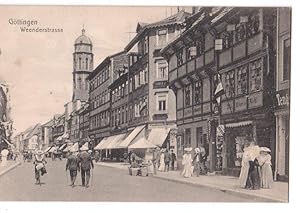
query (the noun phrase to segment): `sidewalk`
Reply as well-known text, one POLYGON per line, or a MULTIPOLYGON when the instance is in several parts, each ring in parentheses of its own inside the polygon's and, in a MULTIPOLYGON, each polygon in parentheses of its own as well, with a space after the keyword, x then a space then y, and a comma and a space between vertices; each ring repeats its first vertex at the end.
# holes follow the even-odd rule
POLYGON ((15 161, 9 160, 8 162, 7 160, 7 165, 5 166, 1 166, 1 162, 0 165, 0 176, 1 176, 6 173, 13 169, 22 163, 18 162, 20 161, 15 161))
MULTIPOLYGON (((212 176, 202 176, 198 177, 184 178, 181 176, 179 171, 171 171, 169 172, 157 172, 159 173, 152 178, 158 178, 166 180, 198 186, 216 189, 227 193, 236 194, 247 197, 263 199, 267 201, 278 202, 288 202, 288 183, 280 182, 274 182, 272 189, 248 190, 239 187, 238 182, 238 177, 216 175, 212 176)), ((110 163, 103 162, 99 162, 95 164, 97 165, 116 168, 121 169, 128 171, 128 166, 123 163, 116 163, 108 162, 110 163)))

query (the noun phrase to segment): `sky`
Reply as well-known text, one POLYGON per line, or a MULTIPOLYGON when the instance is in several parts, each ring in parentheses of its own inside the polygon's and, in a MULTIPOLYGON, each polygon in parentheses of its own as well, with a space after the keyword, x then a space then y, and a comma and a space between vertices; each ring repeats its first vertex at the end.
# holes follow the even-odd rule
POLYGON ((40 123, 42 124, 50 120, 54 114, 60 114, 64 112, 64 104, 70 101, 72 96, 72 78, 74 42, 77 37, 81 35, 83 25, 86 31, 86 35, 90 37, 93 43, 94 63, 95 68, 107 56, 123 50, 127 43, 133 38, 137 23, 142 22, 149 23, 163 19, 177 11, 177 7, 139 7, 69 6, 0 6, 0 47, 1 51, 0 60, 0 77, 6 81, 10 88, 10 94, 12 111, 11 116, 14 122, 15 133, 23 131, 30 126, 40 123), (20 19, 37 21, 37 25, 32 25, 33 28, 43 28, 47 27, 52 28, 61 28, 64 32, 21 32, 20 28, 25 26, 10 24, 10 19, 20 19))

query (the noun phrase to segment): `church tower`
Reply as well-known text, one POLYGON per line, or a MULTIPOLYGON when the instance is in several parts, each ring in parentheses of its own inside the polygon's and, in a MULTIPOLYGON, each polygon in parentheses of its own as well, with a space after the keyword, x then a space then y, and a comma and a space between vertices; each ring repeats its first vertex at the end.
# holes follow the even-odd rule
POLYGON ((93 63, 92 42, 89 37, 85 35, 85 29, 82 29, 82 35, 79 36, 75 41, 74 48, 75 50, 73 54, 73 94, 72 101, 75 102, 79 100, 82 102, 87 102, 89 97, 89 83, 87 79, 89 75, 93 70, 93 63))

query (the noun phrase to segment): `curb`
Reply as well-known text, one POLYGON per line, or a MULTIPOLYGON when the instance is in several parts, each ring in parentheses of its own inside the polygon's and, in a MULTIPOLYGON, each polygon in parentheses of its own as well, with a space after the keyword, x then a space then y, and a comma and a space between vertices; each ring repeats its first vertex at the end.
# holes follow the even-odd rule
MULTIPOLYGON (((173 182, 190 185, 204 188, 217 190, 228 194, 241 196, 241 197, 250 199, 250 198, 255 200, 253 201, 254 203, 256 199, 263 200, 263 202, 273 202, 288 203, 288 200, 282 200, 265 196, 249 194, 244 192, 234 190, 226 188, 218 187, 214 185, 208 184, 188 182, 178 180, 160 176, 156 176, 155 175, 151 176, 148 177, 152 178, 161 179, 167 181, 173 182)), ((124 168, 120 168, 108 165, 98 164, 95 165, 101 166, 118 169, 121 170, 127 170, 124 168)))
POLYGON ((1 172, 0 171, 0 176, 1 176, 13 169, 22 164, 20 163, 22 162, 18 162, 10 166, 6 169, 1 172))

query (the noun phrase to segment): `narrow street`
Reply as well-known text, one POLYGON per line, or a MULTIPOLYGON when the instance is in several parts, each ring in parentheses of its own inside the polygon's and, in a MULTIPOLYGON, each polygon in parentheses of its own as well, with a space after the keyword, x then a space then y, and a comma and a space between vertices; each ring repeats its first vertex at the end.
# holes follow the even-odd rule
POLYGON ((96 165, 93 172, 94 176, 90 188, 85 188, 81 187, 81 179, 80 175, 77 177, 75 189, 68 186, 65 168, 65 161, 52 161, 48 159, 47 169, 49 173, 42 178, 42 186, 35 184, 33 168, 32 163, 24 163, 8 173, 0 177, 0 200, 3 201, 120 201, 171 202, 175 201, 208 202, 246 202, 252 201, 239 197, 224 193, 220 191, 203 188, 147 177, 133 177, 128 175, 126 171, 113 168, 102 167, 96 165))

